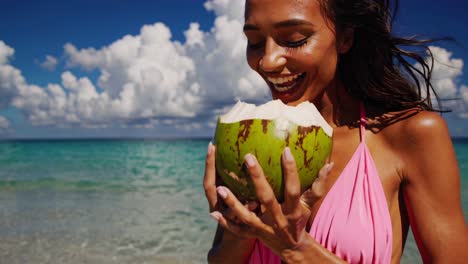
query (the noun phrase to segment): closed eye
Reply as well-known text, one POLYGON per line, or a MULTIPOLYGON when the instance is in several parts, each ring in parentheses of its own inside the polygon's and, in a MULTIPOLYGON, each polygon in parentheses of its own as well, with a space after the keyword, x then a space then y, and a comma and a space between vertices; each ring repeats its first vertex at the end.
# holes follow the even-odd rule
POLYGON ((284 45, 289 48, 298 48, 306 44, 307 44, 307 42, 308 38, 303 38, 305 39, 302 39, 298 41, 290 42, 292 41, 285 41, 285 44, 284 45))
POLYGON ((248 48, 256 50, 254 49, 258 49, 264 46, 265 42, 263 41, 261 42, 256 43, 254 44, 250 43, 246 44, 248 45, 248 48))

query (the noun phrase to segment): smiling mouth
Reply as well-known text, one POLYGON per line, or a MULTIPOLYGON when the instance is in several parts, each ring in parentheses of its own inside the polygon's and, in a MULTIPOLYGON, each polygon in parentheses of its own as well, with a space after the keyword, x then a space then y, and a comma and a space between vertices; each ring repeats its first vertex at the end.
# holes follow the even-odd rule
POLYGON ((269 82, 276 92, 283 93, 288 92, 297 86, 298 87, 300 86, 298 85, 304 77, 306 73, 299 73, 301 74, 297 74, 286 77, 267 77, 268 82, 269 82))

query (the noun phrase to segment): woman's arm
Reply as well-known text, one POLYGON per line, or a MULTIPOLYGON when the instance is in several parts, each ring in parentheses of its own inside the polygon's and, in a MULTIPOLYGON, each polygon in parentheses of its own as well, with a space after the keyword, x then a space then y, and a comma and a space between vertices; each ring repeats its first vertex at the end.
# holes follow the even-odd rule
POLYGON ((222 226, 218 225, 212 247, 208 254, 208 263, 237 263, 247 263, 254 246, 255 239, 249 238, 242 238, 234 234, 229 231, 224 229, 222 226))
POLYGON ((430 112, 423 112, 405 121, 401 135, 402 151, 406 162, 403 169, 403 174, 405 183, 404 190, 406 205, 409 214, 411 226, 419 249, 423 258, 424 263, 466 263, 468 256, 468 231, 462 211, 460 196, 460 177, 457 162, 447 127, 444 120, 438 114, 430 112))

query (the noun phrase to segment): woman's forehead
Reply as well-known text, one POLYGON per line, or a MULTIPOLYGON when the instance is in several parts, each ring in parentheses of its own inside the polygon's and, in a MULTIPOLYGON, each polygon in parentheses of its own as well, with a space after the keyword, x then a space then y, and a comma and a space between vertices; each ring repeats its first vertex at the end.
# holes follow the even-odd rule
POLYGON ((319 0, 246 0, 245 15, 245 22, 254 24, 271 23, 293 19, 298 19, 311 21, 312 23, 324 20, 320 7, 319 0))

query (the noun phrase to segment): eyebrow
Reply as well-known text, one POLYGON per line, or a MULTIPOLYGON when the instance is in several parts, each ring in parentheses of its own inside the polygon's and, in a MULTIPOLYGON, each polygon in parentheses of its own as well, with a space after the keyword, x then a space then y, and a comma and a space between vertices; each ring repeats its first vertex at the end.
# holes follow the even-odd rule
MULTIPOLYGON (((314 25, 310 22, 305 20, 299 19, 291 19, 279 22, 278 22, 273 25, 274 28, 291 27, 303 25, 314 25)), ((243 31, 255 30, 259 30, 259 27, 256 26, 252 24, 245 24, 243 28, 243 31)))

